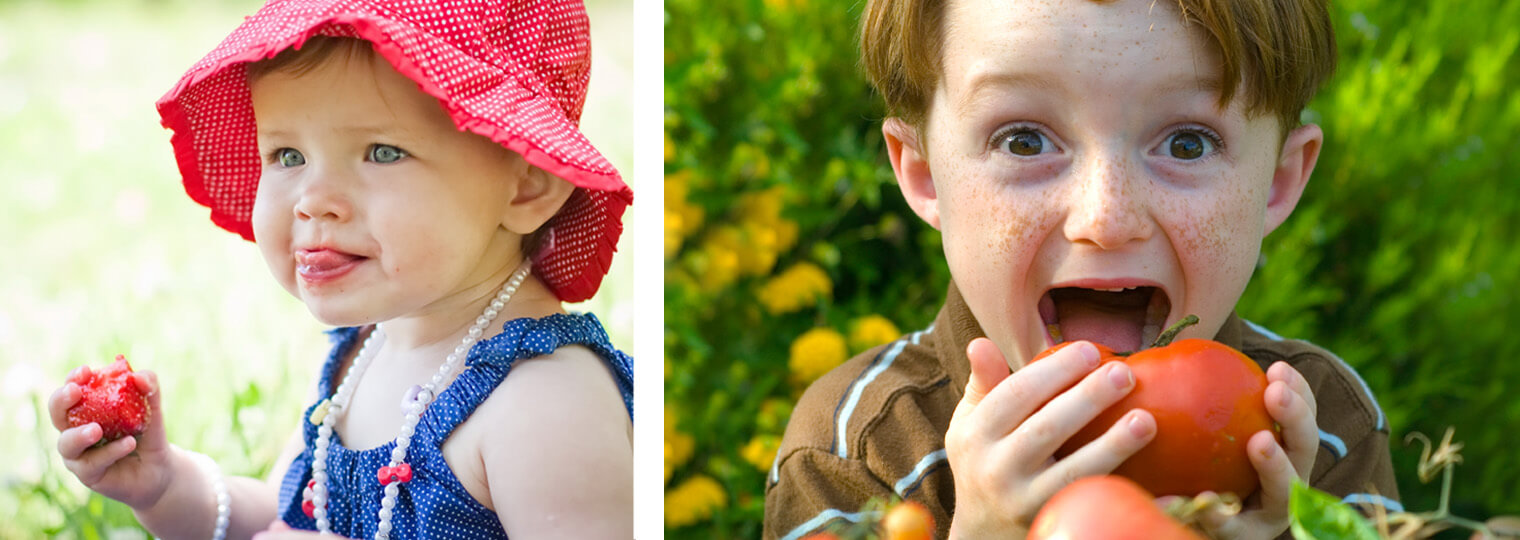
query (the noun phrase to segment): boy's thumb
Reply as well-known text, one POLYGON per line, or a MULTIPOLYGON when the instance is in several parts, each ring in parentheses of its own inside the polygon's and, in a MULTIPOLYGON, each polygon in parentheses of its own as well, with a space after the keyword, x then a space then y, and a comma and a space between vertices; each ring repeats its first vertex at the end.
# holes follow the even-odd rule
POLYGON ((963 400, 974 406, 1004 379, 1009 376, 1011 372, 1003 355, 990 339, 983 337, 972 340, 966 348, 971 372, 963 400))

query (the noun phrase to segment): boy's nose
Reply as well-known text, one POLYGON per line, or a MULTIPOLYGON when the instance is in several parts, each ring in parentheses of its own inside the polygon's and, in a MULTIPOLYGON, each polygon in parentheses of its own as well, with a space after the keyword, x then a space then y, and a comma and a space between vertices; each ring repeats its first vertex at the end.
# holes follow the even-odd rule
POLYGON ((346 221, 352 213, 352 204, 342 189, 346 182, 339 174, 329 171, 311 171, 314 173, 300 180, 294 212, 296 218, 304 221, 314 219, 340 221, 346 221))
POLYGON ((1064 231, 1068 239, 1074 243, 1092 245, 1105 250, 1117 249, 1129 243, 1147 241, 1156 229, 1149 213, 1149 204, 1136 167, 1130 160, 1100 158, 1092 160, 1079 172, 1072 185, 1064 231))

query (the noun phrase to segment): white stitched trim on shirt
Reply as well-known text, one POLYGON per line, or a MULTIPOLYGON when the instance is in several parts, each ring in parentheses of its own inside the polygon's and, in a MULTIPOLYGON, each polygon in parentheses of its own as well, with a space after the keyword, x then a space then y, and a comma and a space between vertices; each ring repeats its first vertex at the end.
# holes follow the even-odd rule
POLYGON ((846 401, 838 414, 835 425, 836 437, 836 455, 843 458, 848 458, 847 440, 848 436, 848 422, 865 388, 881 373, 887 369, 906 346, 910 340, 916 344, 923 333, 930 330, 926 329, 913 334, 906 339, 898 339, 883 355, 880 362, 870 368, 863 376, 852 383, 846 401))
POLYGON ((1347 448, 1344 442, 1338 437, 1320 428, 1319 435, 1321 442, 1329 444, 1332 448, 1333 453, 1337 459, 1343 458, 1347 453, 1347 448))
POLYGON ((947 459, 946 449, 940 449, 926 455, 918 462, 910 473, 896 482, 893 488, 895 493, 900 497, 905 497, 904 492, 918 482, 929 468, 938 463, 947 459))
POLYGON ((1400 502, 1379 495, 1364 493, 1352 493, 1343 498, 1342 501, 1348 504, 1376 504, 1382 506, 1388 510, 1394 512, 1405 512, 1404 508, 1400 502))
POLYGON ((783 540, 795 540, 811 532, 817 528, 835 519, 844 519, 854 523, 860 522, 868 512, 863 511, 854 513, 846 513, 837 509, 827 509, 811 519, 795 528, 786 535, 780 538, 783 540))
MULTIPOLYGON (((1372 405, 1377 415, 1377 422, 1376 429, 1381 430, 1386 429, 1386 417, 1370 387, 1356 370, 1335 354, 1330 353, 1330 357, 1343 366, 1358 381, 1372 405)), ((1252 329, 1275 341, 1284 341, 1283 337, 1249 320, 1241 319, 1252 329)))

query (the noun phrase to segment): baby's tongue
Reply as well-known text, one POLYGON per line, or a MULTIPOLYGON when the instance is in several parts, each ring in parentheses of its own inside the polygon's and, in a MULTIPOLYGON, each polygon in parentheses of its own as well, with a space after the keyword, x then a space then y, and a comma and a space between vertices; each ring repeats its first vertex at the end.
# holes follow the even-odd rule
POLYGON ((1085 340, 1105 345, 1116 351, 1136 351, 1141 348, 1145 311, 1144 305, 1137 307, 1121 294, 1096 291, 1073 291, 1061 295, 1055 303, 1060 333, 1063 341, 1085 340))

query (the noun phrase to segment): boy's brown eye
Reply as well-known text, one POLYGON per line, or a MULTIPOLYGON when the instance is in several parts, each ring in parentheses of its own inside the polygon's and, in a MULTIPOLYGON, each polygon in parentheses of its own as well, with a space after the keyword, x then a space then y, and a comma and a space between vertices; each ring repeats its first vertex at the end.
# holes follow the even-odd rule
POLYGON ((1044 137, 1040 133, 1029 130, 1024 130, 1009 134, 1004 138, 1003 143, 1004 147, 1010 152, 1017 155, 1030 156, 1037 155, 1043 152, 1045 145, 1044 137))
POLYGON ((1169 152, 1172 157, 1185 160, 1195 160, 1203 157, 1207 150, 1208 143, 1198 133, 1178 133, 1171 138, 1169 145, 1169 152))

